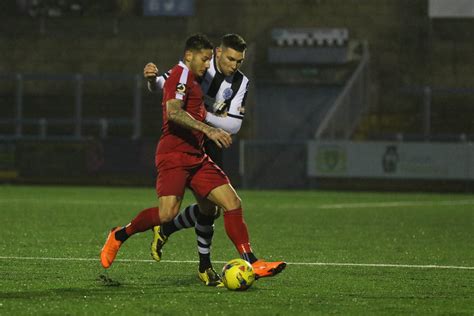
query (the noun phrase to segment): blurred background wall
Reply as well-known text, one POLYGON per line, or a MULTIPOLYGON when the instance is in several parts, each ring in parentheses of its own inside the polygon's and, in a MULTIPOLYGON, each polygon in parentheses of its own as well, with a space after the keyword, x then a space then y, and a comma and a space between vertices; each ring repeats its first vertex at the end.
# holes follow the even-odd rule
MULTIPOLYGON (((409 143, 436 145, 446 143, 469 146, 474 139, 474 22, 469 1, 413 0, 112 0, 104 1, 80 0, 5 0, 0 5, 0 178, 6 183, 63 183, 149 185, 154 181, 153 156, 161 125, 161 96, 148 93, 141 74, 144 64, 153 60, 163 71, 173 66, 181 56, 184 39, 192 33, 205 32, 216 44, 223 33, 240 33, 250 45, 242 70, 252 79, 244 123, 233 147, 224 154, 226 169, 237 186, 248 188, 351 188, 430 190, 472 190, 473 177, 469 175, 474 166, 471 150, 466 146, 466 157, 456 161, 427 155, 419 159, 462 165, 467 176, 447 177, 432 168, 432 174, 405 178, 394 177, 389 173, 381 175, 350 175, 350 171, 329 175, 311 171, 311 161, 321 150, 313 154, 311 142, 365 142, 383 143, 383 148, 409 143)), ((348 159, 348 154, 335 155, 339 149, 324 156, 326 161, 348 159)), ((416 147, 406 155, 417 158, 416 147)))

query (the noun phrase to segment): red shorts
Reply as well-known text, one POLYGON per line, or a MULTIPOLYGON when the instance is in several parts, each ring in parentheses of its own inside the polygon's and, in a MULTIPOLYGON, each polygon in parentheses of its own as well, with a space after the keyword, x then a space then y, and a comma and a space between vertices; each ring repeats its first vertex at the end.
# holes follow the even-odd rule
POLYGON ((195 193, 204 198, 215 188, 225 184, 231 183, 225 173, 205 154, 201 156, 194 155, 182 152, 172 152, 170 153, 156 155, 155 161, 158 173, 156 184, 156 189, 158 196, 183 196, 186 187, 192 189, 195 193))

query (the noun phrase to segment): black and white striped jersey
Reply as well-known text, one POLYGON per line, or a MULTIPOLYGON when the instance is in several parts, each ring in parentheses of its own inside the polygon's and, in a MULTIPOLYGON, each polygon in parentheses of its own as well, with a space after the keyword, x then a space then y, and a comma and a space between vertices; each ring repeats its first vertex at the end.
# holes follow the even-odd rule
MULTIPOLYGON (((240 129, 245 113, 245 102, 248 90, 249 80, 239 69, 232 76, 225 76, 217 70, 215 55, 211 61, 209 69, 202 78, 200 83, 204 96, 204 101, 208 112, 206 116, 206 122, 213 126, 223 129, 232 134, 236 134, 240 129)), ((169 71, 157 77, 156 82, 157 88, 161 89, 169 75, 169 71)))

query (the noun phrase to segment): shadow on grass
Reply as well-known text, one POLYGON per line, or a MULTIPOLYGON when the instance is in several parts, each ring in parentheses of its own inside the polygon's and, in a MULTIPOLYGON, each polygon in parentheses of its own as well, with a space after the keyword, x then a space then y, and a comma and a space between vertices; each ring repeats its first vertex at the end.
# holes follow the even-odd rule
POLYGON ((131 278, 124 280, 123 276, 117 277, 106 274, 100 274, 93 282, 87 283, 82 287, 73 287, 55 288, 39 290, 15 291, 0 291, 0 299, 24 299, 29 300, 49 298, 50 299, 69 299, 89 297, 118 296, 126 298, 143 295, 144 292, 155 291, 158 289, 166 295, 192 293, 208 293, 212 291, 224 290, 212 287, 208 287, 203 285, 197 276, 188 275, 180 277, 172 276, 161 276, 155 279, 151 278, 144 279, 131 278))

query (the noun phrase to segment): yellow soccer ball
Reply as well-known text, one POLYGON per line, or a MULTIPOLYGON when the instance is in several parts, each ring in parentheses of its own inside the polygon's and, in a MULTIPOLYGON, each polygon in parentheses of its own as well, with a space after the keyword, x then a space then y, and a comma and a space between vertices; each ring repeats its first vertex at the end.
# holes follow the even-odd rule
POLYGON ((255 280, 255 274, 252 267, 250 263, 242 259, 233 259, 225 264, 222 271, 222 277, 224 285, 230 290, 243 291, 248 289, 252 285, 255 280))

